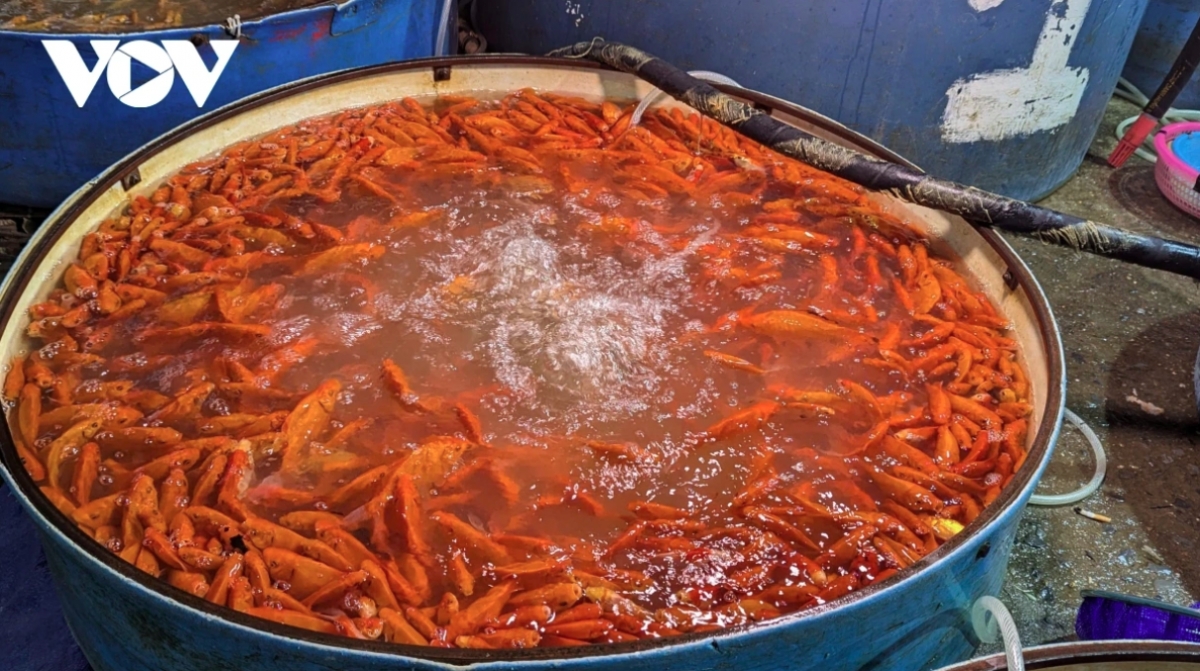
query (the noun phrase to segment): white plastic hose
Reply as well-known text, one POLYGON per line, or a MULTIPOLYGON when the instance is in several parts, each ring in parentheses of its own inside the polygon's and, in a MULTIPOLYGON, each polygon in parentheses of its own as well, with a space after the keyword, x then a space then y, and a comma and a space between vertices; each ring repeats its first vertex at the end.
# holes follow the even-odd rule
POLYGON ((971 613, 972 624, 977 637, 983 642, 992 643, 998 640, 997 633, 1003 640, 1008 671, 1024 671, 1025 667, 1021 645, 1016 625, 1010 613, 1000 600, 991 596, 982 596, 974 603, 971 613), (986 617, 990 614, 991 618, 986 617))
POLYGON ((1106 455, 1100 440, 1089 426, 1079 417, 1068 409, 1064 409, 1064 417, 1082 433, 1091 447, 1095 457, 1095 470, 1090 481, 1080 489, 1069 493, 1056 495, 1040 495, 1034 494, 1028 502, 1033 505, 1044 506, 1063 506, 1079 502, 1094 493, 1100 486, 1105 478, 1107 465, 1106 455))
POLYGON ((451 10, 454 0, 444 0, 439 27, 435 44, 434 55, 438 57, 446 55, 446 51, 447 33, 451 10))
MULTIPOLYGON (((660 89, 655 88, 641 100, 639 104, 635 109, 630 120, 630 126, 636 126, 640 121, 646 109, 656 100, 664 94, 660 89)), ((740 86, 737 82, 728 77, 718 73, 700 70, 689 71, 688 74, 698 79, 709 82, 733 86, 740 86)))

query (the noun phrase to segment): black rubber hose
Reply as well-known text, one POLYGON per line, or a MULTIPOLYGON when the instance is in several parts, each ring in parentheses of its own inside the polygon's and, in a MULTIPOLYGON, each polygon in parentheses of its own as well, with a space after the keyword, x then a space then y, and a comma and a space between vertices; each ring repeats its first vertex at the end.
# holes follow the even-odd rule
POLYGON ((1200 279, 1200 247, 1176 241, 1136 234, 974 188, 931 177, 919 171, 878 159, 821 139, 775 119, 765 113, 735 99, 666 62, 637 49, 597 39, 554 50, 550 57, 586 58, 639 77, 718 122, 782 154, 865 187, 888 192, 913 203, 962 216, 972 223, 1035 238, 1046 242, 1139 265, 1200 279))

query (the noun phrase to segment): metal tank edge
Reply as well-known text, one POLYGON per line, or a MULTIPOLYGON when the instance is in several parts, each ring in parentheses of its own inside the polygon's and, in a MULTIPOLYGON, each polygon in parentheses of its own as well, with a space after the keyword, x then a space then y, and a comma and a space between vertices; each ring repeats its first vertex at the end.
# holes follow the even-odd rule
MULTIPOLYGON (((1027 665, 1041 669, 1059 669, 1067 671, 1200 671, 1200 645, 1167 641, 1135 640, 1108 640, 1104 641, 1075 641, 1031 647, 1023 650, 1023 658, 1027 665)), ((1003 652, 942 668, 937 671, 1008 671, 1007 661, 1003 652)))

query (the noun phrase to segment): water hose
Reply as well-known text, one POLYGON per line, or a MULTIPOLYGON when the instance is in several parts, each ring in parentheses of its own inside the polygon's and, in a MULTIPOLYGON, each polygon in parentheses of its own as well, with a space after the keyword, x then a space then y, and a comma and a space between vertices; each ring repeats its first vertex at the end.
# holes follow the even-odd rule
POLYGON ((1064 409, 1064 418, 1081 432, 1089 444, 1095 457, 1095 468, 1092 478, 1081 488, 1069 493, 1054 495, 1032 495, 1029 500, 1030 505, 1045 506, 1064 506, 1079 502, 1086 498, 1098 490, 1106 475, 1107 461, 1106 454, 1099 438, 1089 426, 1079 417, 1069 409, 1064 409))
POLYGON ((976 636, 985 643, 992 643, 998 641, 998 633, 1003 642, 1008 671, 1024 671, 1025 667, 1019 634, 1015 622, 1006 607, 997 598, 985 595, 979 598, 972 606, 971 619, 976 636))
POLYGON ((979 226, 994 228, 1077 250, 1200 279, 1200 248, 1186 243, 1137 234, 931 176, 905 166, 882 160, 816 137, 718 91, 713 86, 660 59, 632 47, 597 39, 551 51, 550 56, 592 60, 641 78, 703 114, 784 155, 870 189, 888 192, 912 203, 955 214, 979 226))
MULTIPOLYGON (((666 95, 659 89, 655 88, 641 100, 631 115, 630 126, 634 126, 638 125, 644 113, 649 106, 663 95, 666 95)), ((709 82, 728 85, 737 87, 741 87, 736 81, 724 75, 714 72, 699 70, 688 71, 688 74, 698 79, 709 82)))
POLYGON ((439 57, 446 55, 447 48, 446 47, 447 42, 448 26, 450 18, 451 8, 455 0, 444 0, 442 8, 439 27, 434 47, 434 56, 439 57))

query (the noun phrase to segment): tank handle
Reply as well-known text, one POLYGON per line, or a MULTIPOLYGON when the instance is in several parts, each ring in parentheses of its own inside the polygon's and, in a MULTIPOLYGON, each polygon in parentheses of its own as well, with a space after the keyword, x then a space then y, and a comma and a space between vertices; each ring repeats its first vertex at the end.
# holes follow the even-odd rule
POLYGON ((973 605, 971 611, 971 620, 976 635, 982 642, 993 643, 1002 638, 1006 659, 1007 671, 1025 671, 1025 667, 1020 639, 1015 622, 1008 610, 1000 600, 990 595, 986 595, 979 598, 973 605))

